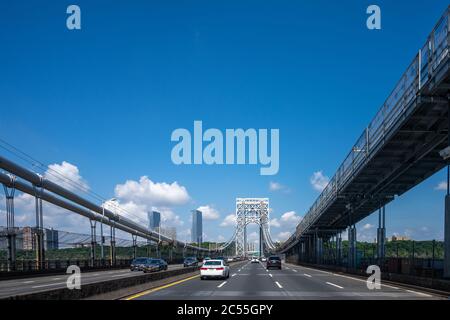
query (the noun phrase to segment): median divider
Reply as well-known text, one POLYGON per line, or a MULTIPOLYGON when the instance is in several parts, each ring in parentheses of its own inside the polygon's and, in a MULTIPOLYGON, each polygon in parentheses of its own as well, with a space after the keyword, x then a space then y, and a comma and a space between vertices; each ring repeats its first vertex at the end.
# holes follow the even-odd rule
POLYGON ((144 284, 191 273, 199 271, 199 267, 188 267, 177 269, 144 274, 141 273, 135 276, 126 277, 122 278, 83 284, 83 278, 81 273, 81 289, 74 289, 62 288, 49 290, 49 289, 37 292, 12 296, 2 299, 3 300, 63 300, 86 299, 90 297, 121 290, 125 288, 139 286, 144 284))

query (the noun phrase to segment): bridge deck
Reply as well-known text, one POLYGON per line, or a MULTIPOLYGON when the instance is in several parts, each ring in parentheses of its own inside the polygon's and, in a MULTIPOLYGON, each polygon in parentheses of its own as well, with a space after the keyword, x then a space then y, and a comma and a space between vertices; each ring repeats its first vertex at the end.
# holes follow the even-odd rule
POLYGON ((438 152, 448 146, 447 138, 449 105, 448 96, 450 87, 449 22, 449 9, 447 9, 422 48, 413 60, 393 91, 375 117, 364 131, 334 176, 297 227, 296 232, 282 245, 281 252, 286 251, 307 234, 318 231, 324 233, 334 230, 342 230, 350 225, 349 218, 350 212, 354 223, 365 218, 381 206, 393 200, 395 196, 401 195, 441 169, 447 164, 438 152))

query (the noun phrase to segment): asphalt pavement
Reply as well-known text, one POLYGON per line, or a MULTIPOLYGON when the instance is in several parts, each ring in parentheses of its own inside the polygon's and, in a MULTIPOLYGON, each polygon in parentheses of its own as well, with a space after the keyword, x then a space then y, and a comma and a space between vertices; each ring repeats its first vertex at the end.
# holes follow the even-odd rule
MULTIPOLYGON (((0 281, 0 299, 12 296, 23 294, 33 293, 48 290, 62 288, 66 287, 66 281, 70 275, 53 275, 51 276, 43 276, 28 278, 9 280, 4 280, 0 281)), ((121 269, 117 270, 112 270, 92 272, 86 272, 81 274, 81 285, 91 283, 99 282, 121 278, 143 275, 145 274, 141 271, 131 271, 128 269, 121 269)), ((178 264, 176 265, 169 265, 168 270, 183 268, 183 264, 178 264)))
POLYGON ((365 279, 283 263, 282 270, 267 270, 262 262, 255 263, 245 262, 230 266, 230 278, 225 280, 201 280, 199 274, 177 282, 156 288, 130 296, 127 300, 161 300, 172 299, 187 300, 192 299, 199 300, 206 299, 229 300, 294 299, 311 299, 316 300, 325 299, 342 300, 363 299, 380 300, 442 299, 444 297, 413 289, 381 283, 381 289, 369 290, 365 279))

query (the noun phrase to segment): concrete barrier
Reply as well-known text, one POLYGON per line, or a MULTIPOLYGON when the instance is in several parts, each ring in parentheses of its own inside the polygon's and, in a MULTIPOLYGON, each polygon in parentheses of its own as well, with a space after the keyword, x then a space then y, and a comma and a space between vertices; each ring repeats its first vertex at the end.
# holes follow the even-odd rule
POLYGON ((118 279, 109 280, 85 284, 81 283, 81 289, 75 289, 71 290, 67 288, 62 288, 42 291, 38 292, 7 297, 0 300, 65 300, 84 299, 93 296, 129 287, 136 286, 146 283, 184 274, 195 272, 200 268, 196 267, 188 267, 186 268, 178 269, 158 272, 145 274, 118 279))

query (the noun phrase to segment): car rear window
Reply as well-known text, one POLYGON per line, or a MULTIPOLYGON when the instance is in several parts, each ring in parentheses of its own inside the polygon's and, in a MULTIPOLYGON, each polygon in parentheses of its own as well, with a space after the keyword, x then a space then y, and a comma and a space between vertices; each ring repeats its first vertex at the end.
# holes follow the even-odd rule
POLYGON ((203 264, 206 266, 217 266, 222 264, 222 261, 207 261, 203 264))
POLYGON ((268 258, 271 260, 280 260, 280 258, 275 256, 273 257, 268 258))

